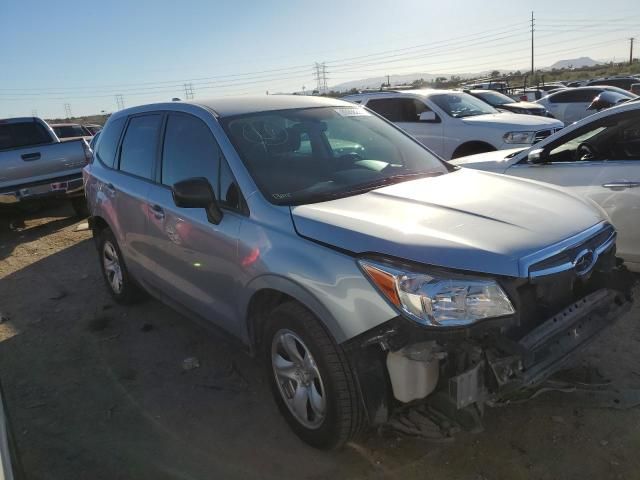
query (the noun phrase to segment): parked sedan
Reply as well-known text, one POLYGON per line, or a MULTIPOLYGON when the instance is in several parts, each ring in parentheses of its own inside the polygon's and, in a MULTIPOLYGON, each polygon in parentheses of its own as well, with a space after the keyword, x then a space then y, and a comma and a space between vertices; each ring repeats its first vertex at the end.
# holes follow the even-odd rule
POLYGON ((552 117, 544 106, 530 102, 517 101, 508 96, 496 91, 488 90, 464 90, 466 92, 499 110, 509 111, 515 113, 542 116, 552 117))
POLYGON ((618 231, 618 252, 630 270, 640 273, 640 101, 636 101, 605 110, 566 128, 560 132, 529 149, 495 152, 458 159, 451 162, 459 166, 502 173, 552 183, 565 187, 573 192, 590 198, 605 210, 618 231))
POLYGON ((628 77, 619 76, 617 77, 608 77, 592 80, 586 83, 587 86, 613 86, 624 89, 624 90, 631 91, 633 84, 638 83, 638 78, 630 76, 628 77))
POLYGON ((536 102, 547 109, 554 117, 562 121, 567 125, 582 119, 594 113, 589 107, 597 96, 605 91, 611 91, 619 93, 623 97, 629 99, 637 98, 637 96, 629 92, 614 86, 594 86, 590 87, 584 87, 572 88, 556 92, 542 98, 536 102))

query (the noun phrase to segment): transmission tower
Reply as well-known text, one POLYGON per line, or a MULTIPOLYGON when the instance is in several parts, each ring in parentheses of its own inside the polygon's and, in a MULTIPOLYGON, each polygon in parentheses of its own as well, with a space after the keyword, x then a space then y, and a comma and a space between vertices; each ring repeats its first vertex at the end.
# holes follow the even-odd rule
POLYGON ((33 109, 31 113, 32 113, 32 117, 37 117, 38 115, 38 111, 35 109, 33 109))
POLYGON ((121 110, 125 108, 123 95, 121 94, 116 94, 115 97, 116 102, 118 111, 119 110, 121 110))
POLYGON ((66 117, 68 119, 72 118, 71 107, 69 103, 65 103, 64 106, 66 117))
POLYGON ((314 74, 316 79, 317 85, 317 89, 319 93, 326 93, 328 90, 327 81, 327 77, 326 62, 318 63, 317 61, 314 65, 314 74))
POLYGON ((185 82, 184 86, 185 98, 186 100, 190 100, 194 98, 194 92, 192 83, 191 83, 186 84, 185 82))

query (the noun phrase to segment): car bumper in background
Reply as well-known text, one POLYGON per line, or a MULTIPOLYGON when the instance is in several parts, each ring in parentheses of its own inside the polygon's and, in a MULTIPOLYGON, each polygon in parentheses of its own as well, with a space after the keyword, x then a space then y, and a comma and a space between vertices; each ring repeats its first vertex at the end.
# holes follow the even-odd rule
POLYGON ((25 184, 11 187, 0 190, 0 204, 14 204, 34 200, 50 198, 59 198, 72 197, 82 195, 83 191, 83 180, 81 174, 70 176, 30 184, 25 184))

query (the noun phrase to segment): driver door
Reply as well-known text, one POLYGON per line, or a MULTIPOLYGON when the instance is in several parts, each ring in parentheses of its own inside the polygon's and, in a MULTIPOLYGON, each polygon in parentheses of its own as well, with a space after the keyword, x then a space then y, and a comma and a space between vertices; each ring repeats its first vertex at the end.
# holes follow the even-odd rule
POLYGON ((549 163, 531 164, 524 160, 510 167, 505 173, 511 175, 533 179, 566 187, 574 193, 587 197, 594 201, 606 211, 618 232, 617 251, 631 270, 640 271, 640 110, 607 117, 598 122, 594 122, 559 139, 545 147, 549 163))

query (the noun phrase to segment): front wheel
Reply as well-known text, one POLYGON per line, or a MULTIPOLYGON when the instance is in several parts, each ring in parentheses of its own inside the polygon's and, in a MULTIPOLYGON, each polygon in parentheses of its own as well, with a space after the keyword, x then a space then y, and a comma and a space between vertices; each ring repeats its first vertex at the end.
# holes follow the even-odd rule
POLYGON ((314 447, 325 449, 337 448, 355 436, 361 430, 363 411, 353 376, 345 355, 340 346, 335 344, 312 313, 296 302, 287 302, 276 308, 270 316, 265 332, 264 343, 268 380, 280 411, 296 434, 304 441, 314 447))

